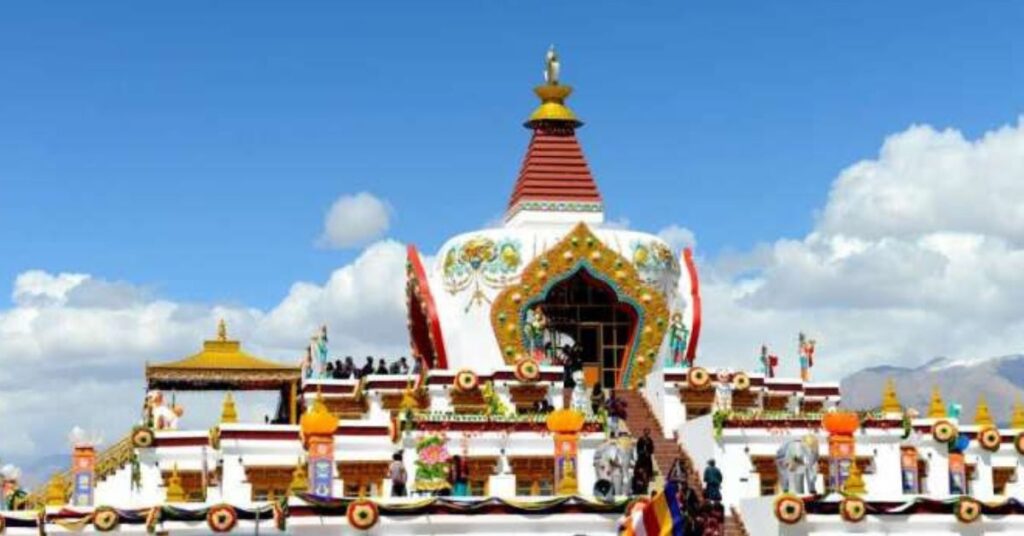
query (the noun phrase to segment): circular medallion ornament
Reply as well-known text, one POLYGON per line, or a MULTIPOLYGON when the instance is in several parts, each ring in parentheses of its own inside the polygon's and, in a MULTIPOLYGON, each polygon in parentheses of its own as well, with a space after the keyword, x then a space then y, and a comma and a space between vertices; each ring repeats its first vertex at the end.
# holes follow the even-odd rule
POLYGON ((866 517, 867 511, 865 502, 861 499, 854 497, 846 497, 840 503, 840 515, 845 521, 853 523, 859 523, 866 517))
POLYGON ((982 506, 980 502, 968 497, 963 497, 957 501, 955 508, 955 516, 960 522, 968 524, 974 522, 980 518, 982 513, 982 506))
POLYGON ((1024 456, 1024 432, 1020 432, 1014 439, 1014 445, 1017 451, 1020 455, 1024 456))
POLYGON ((987 426, 979 431, 978 436, 978 441, 981 447, 991 452, 995 452, 999 450, 1001 446, 1002 438, 998 429, 992 426, 987 426))
POLYGON ((453 385, 459 392, 468 392, 477 389, 479 382, 477 375, 471 370, 467 369, 463 369, 458 371, 453 381, 453 385))
POLYGON ((346 513, 347 520, 352 527, 361 530, 367 530, 373 527, 379 521, 379 511, 376 504, 370 500, 360 499, 349 503, 346 513))
POLYGON ((210 529, 216 533, 223 533, 231 531, 237 523, 238 519, 237 513, 233 507, 225 504, 211 506, 207 514, 207 522, 210 529))
POLYGON ((109 532, 114 530, 118 527, 119 521, 119 515, 113 508, 102 506, 96 509, 93 516, 93 524, 96 530, 100 532, 109 532))
POLYGON ((781 494, 775 501, 775 513, 778 520, 783 523, 789 525, 793 525, 801 521, 804 518, 805 508, 803 500, 798 496, 791 494, 781 494))
POLYGON ((133 432, 131 437, 132 445, 136 448, 143 449, 152 447, 155 441, 155 437, 153 432, 151 429, 144 427, 137 427, 133 432))
POLYGON ((711 376, 706 369, 699 367, 694 367, 689 370, 687 377, 688 387, 696 389, 702 389, 708 387, 711 381, 711 376))
POLYGON ((943 443, 948 443, 958 436, 958 432, 957 427, 953 424, 946 420, 939 420, 932 426, 932 435, 936 442, 943 443))
POLYGON ((745 391, 750 388, 750 384, 751 384, 749 376, 746 374, 741 372, 734 375, 732 379, 732 384, 734 389, 738 391, 745 391))
POLYGON ((514 373, 517 380, 528 383, 536 381, 540 379, 540 367, 536 360, 529 358, 524 358, 517 362, 514 373))

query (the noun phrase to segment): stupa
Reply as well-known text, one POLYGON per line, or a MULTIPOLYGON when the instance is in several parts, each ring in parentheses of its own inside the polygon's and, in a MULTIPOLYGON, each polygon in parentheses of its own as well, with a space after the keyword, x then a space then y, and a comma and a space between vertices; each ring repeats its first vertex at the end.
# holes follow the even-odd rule
POLYGON ((699 316, 693 294, 697 274, 691 261, 656 235, 605 225, 605 204, 576 134, 583 123, 566 104, 573 88, 560 81, 560 64, 553 50, 549 53, 544 83, 534 89, 541 102, 525 122, 531 138, 501 226, 471 231, 451 238, 436 252, 434 265, 426 267, 416 247, 409 246, 409 323, 414 353, 434 369, 470 368, 483 375, 532 357, 543 365, 564 361, 573 348, 582 355, 585 375, 607 388, 639 386, 656 367, 683 364, 696 348, 699 316))

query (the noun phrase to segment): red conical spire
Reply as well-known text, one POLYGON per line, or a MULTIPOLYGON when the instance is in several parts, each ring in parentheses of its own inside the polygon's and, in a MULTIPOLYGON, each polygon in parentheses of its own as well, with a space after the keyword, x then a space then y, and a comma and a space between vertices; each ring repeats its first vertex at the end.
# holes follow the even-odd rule
POLYGON ((581 220, 598 223, 604 219, 602 199, 575 134, 575 129, 583 124, 563 102, 572 93, 572 87, 558 84, 559 63, 553 49, 548 52, 547 67, 545 72, 546 84, 536 87, 535 92, 542 102, 524 125, 534 131, 508 206, 505 222, 512 223, 520 221, 561 221, 565 218, 544 216, 551 213, 573 213, 581 220))

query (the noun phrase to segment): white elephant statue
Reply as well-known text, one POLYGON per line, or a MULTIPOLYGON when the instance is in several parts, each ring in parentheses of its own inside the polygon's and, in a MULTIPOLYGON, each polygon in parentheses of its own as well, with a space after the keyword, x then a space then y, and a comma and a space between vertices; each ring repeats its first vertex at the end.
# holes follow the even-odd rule
POLYGON ((806 493, 816 494, 816 482, 818 473, 819 443, 817 436, 808 434, 802 438, 788 440, 778 449, 775 460, 781 488, 784 493, 791 493, 804 494, 806 482, 806 493))

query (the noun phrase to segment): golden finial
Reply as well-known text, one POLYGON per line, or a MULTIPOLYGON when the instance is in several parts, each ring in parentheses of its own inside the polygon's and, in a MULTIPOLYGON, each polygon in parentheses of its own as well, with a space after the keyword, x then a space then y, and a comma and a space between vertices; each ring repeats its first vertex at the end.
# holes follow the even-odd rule
POLYGON ((217 339, 220 341, 228 341, 227 335, 227 331, 225 319, 221 318, 218 322, 217 331, 217 339))
POLYGON ((295 495, 294 494, 309 492, 309 483, 305 463, 300 457, 292 474, 292 479, 289 485, 289 494, 295 495))
POLYGON ((902 413, 902 408, 898 399, 894 380, 890 378, 886 382, 883 393, 882 405, 881 408, 883 413, 902 413))
POLYGON ((238 416, 235 403, 232 395, 229 391, 225 396, 222 405, 222 410, 220 422, 223 424, 228 423, 238 423, 238 416))
POLYGON ((1022 404, 1019 395, 1014 403, 1010 421, 1010 427, 1013 429, 1024 429, 1024 404, 1022 404))
POLYGON ((544 76, 546 82, 534 89, 535 94, 541 99, 542 103, 531 115, 526 123, 527 127, 533 128, 543 122, 550 122, 567 123, 574 128, 583 124, 565 104, 565 101, 572 92, 572 87, 560 84, 560 62, 552 44, 546 56, 544 76))
POLYGON ((994 426, 994 420, 991 415, 983 394, 978 396, 979 397, 974 419, 974 424, 981 426, 994 426))
POLYGON ((843 493, 850 496, 859 496, 867 494, 866 486, 863 480, 862 471, 856 460, 851 461, 850 473, 843 487, 843 493))
POLYGON ((187 502, 187 496, 181 484, 181 479, 178 473, 178 465, 174 464, 171 475, 168 479, 165 502, 172 503, 178 503, 187 502))
POLYGON ((63 506, 67 504, 67 496, 68 484, 62 475, 56 474, 51 479, 47 487, 45 501, 46 506, 63 506))
POLYGON ((943 419, 948 416, 946 407, 941 397, 939 386, 934 386, 932 391, 930 404, 927 417, 931 419, 943 419))

